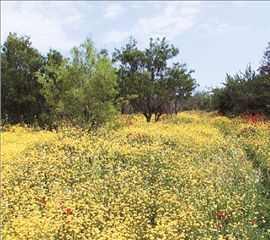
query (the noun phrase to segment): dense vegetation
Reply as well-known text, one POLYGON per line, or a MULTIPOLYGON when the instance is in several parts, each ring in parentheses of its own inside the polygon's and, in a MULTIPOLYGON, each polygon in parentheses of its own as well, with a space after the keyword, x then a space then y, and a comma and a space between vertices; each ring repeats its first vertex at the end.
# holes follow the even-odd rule
POLYGON ((227 74, 226 81, 223 88, 213 90, 213 108, 227 115, 235 116, 241 114, 250 114, 263 113, 268 116, 270 116, 270 42, 264 53, 260 68, 259 68, 257 73, 253 70, 250 65, 246 69, 244 73, 241 72, 233 77, 227 74))
POLYGON ((31 43, 29 37, 23 37, 19 38, 14 34, 9 36, 1 49, 1 110, 2 118, 8 116, 9 123, 16 123, 23 121, 30 123, 34 121, 34 117, 42 114, 45 101, 44 97, 41 93, 41 84, 38 83, 37 78, 35 74, 41 69, 44 63, 44 60, 40 53, 35 49, 30 47, 31 43))
POLYGON ((16 125, 9 128, 3 133, 1 206, 2 234, 3 239, 175 239, 251 239, 258 240, 270 238, 270 225, 269 176, 270 159, 269 152, 269 122, 262 121, 260 116, 234 119, 202 113, 181 113, 174 117, 163 116, 158 123, 146 123, 143 115, 121 116, 118 120, 120 124, 117 130, 104 126, 93 132, 67 126, 63 126, 56 131, 37 131, 38 129, 24 127, 16 125))
POLYGON ((115 112, 114 105, 115 96, 117 91, 116 86, 116 73, 108 57, 94 48, 92 41, 88 39, 79 46, 72 49, 70 59, 65 59, 57 50, 50 50, 46 57, 43 57, 37 50, 32 47, 28 37, 19 37, 15 34, 10 34, 3 46, 1 54, 2 64, 2 118, 6 118, 9 123, 16 123, 23 122, 32 124, 36 122, 40 125, 55 125, 59 120, 66 119, 70 121, 74 121, 78 124, 82 124, 87 127, 101 124, 110 119, 115 112))
POLYGON ((161 116, 165 113, 170 113, 171 110, 176 111, 175 106, 177 103, 181 102, 189 97, 196 86, 195 80, 191 76, 193 70, 188 70, 185 64, 174 63, 172 67, 168 67, 168 61, 179 53, 179 50, 172 45, 170 47, 164 37, 161 41, 158 37, 157 40, 150 39, 150 46, 143 51, 141 51, 137 48, 135 39, 130 39, 130 43, 120 50, 116 50, 113 55, 114 62, 120 62, 119 71, 118 69, 119 82, 120 96, 129 101, 130 104, 135 111, 140 112, 146 117, 147 122, 150 122, 153 114, 155 115, 155 121, 158 121, 161 116))
POLYGON ((149 123, 152 116, 158 121, 163 114, 170 114, 185 110, 197 109, 215 111, 231 116, 242 114, 250 114, 263 113, 269 117, 270 111, 270 45, 266 48, 261 65, 257 73, 249 66, 244 73, 237 74, 233 77, 228 75, 223 88, 218 88, 208 92, 193 92, 197 85, 192 75, 194 71, 189 69, 185 63, 175 63, 169 64, 173 58, 179 54, 179 49, 167 42, 165 38, 150 39, 149 46, 142 50, 138 49, 136 40, 131 38, 124 48, 114 50, 111 60, 106 49, 96 50, 91 39, 87 39, 77 47, 72 48, 69 58, 65 58, 56 50, 50 49, 46 56, 42 56, 37 49, 33 48, 29 37, 10 33, 1 50, 1 76, 2 84, 1 88, 2 104, 1 120, 14 124, 21 122, 56 128, 60 121, 66 120, 88 128, 92 128, 111 121, 118 112, 127 113, 142 113, 149 123))
POLYGON ((64 58, 60 52, 51 49, 45 58, 31 44, 29 37, 24 36, 20 37, 15 34, 10 34, 4 44, 1 52, 2 66, 2 119, 6 119, 10 123, 16 123, 23 122, 32 124, 47 125, 51 127, 56 126, 58 122, 64 119, 91 128, 110 120, 124 104, 129 104, 138 112, 142 112, 149 122, 153 113, 157 122, 161 115, 168 112, 170 102, 185 99, 190 95, 196 84, 185 64, 174 63, 172 67, 168 66, 167 61, 178 54, 178 49, 168 43, 165 38, 154 41, 150 39, 149 47, 142 51, 137 49, 135 39, 131 40, 122 51, 116 49, 113 60, 122 62, 118 68, 113 66, 106 50, 96 50, 91 39, 87 39, 81 45, 72 49, 69 59, 64 58))

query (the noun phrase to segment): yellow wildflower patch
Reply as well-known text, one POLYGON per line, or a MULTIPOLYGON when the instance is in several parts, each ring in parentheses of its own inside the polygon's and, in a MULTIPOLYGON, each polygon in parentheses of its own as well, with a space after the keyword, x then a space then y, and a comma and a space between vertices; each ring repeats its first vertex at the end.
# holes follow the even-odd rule
POLYGON ((119 117, 121 127, 116 130, 105 126, 97 130, 88 132, 81 129, 68 126, 53 132, 36 130, 21 126, 13 126, 2 134, 2 176, 1 197, 2 239, 186 239, 269 239, 269 202, 263 188, 261 169, 251 161, 253 156, 264 166, 269 167, 269 123, 254 127, 237 119, 231 120, 225 117, 213 116, 208 113, 185 112, 174 116, 164 116, 159 123, 146 123, 141 115, 119 117))

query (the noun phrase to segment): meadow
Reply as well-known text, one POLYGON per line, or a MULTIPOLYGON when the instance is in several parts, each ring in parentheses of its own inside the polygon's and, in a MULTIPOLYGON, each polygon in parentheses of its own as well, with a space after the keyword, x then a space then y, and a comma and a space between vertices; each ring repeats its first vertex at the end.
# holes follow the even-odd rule
POLYGON ((3 239, 11 240, 18 239, 171 239, 270 239, 270 197, 269 193, 270 159, 270 122, 265 120, 260 115, 231 119, 211 113, 197 112, 185 112, 172 116, 163 116, 159 122, 146 123, 142 115, 120 116, 117 120, 117 124, 105 126, 93 131, 86 131, 78 127, 63 125, 56 131, 47 131, 36 128, 19 125, 7 127, 2 134, 1 229, 3 239))

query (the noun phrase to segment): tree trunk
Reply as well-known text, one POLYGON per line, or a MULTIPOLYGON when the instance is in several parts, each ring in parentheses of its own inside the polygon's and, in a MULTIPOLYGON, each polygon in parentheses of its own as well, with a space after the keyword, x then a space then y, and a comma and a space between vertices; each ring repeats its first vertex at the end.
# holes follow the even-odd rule
POLYGON ((155 114, 155 122, 158 122, 162 114, 163 113, 159 113, 155 114))
POLYGON ((149 122, 151 121, 152 114, 143 113, 143 114, 146 118, 146 121, 149 122))

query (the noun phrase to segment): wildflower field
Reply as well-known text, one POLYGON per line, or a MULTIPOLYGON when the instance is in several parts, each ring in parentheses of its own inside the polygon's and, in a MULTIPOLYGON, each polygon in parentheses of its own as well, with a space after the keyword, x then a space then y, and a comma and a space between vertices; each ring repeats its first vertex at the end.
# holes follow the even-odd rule
POLYGON ((201 112, 184 112, 174 116, 164 116, 159 123, 146 123, 141 115, 119 117, 117 127, 106 126, 90 132, 70 126, 64 126, 55 131, 44 131, 19 125, 8 127, 2 134, 1 234, 3 239, 146 239, 270 239, 270 198, 269 194, 270 156, 270 123, 259 116, 248 116, 231 120, 225 117, 201 112))

